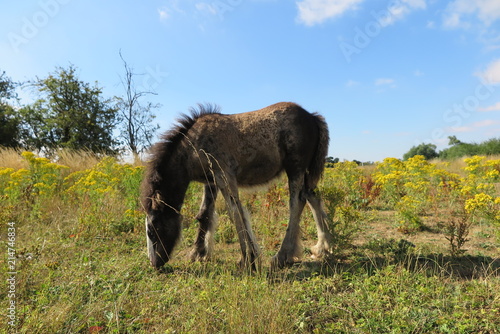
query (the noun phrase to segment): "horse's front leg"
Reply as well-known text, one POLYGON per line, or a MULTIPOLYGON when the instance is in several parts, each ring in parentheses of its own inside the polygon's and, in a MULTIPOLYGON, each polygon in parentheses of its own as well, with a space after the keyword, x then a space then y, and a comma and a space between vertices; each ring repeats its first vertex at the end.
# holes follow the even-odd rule
POLYGON ((260 251, 251 227, 249 215, 242 205, 239 199, 237 184, 235 179, 231 178, 226 175, 222 183, 224 186, 220 187, 222 193, 225 199, 230 217, 234 224, 235 224, 241 249, 242 255, 240 262, 240 267, 255 270, 260 270, 260 251))
POLYGON ((194 246, 194 248, 191 253, 191 260, 198 260, 202 261, 210 258, 212 254, 214 243, 214 234, 216 227, 215 203, 218 190, 216 186, 212 184, 207 184, 204 188, 204 193, 202 203, 198 214, 196 218, 199 222, 199 227, 197 237, 194 246))

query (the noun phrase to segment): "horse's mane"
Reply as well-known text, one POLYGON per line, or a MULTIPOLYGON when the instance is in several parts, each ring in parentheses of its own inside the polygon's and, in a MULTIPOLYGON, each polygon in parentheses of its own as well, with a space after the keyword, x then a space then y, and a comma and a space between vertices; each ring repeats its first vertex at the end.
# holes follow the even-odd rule
POLYGON ((206 115, 213 114, 220 114, 220 109, 218 106, 209 104, 198 104, 198 109, 191 107, 189 115, 183 114, 176 120, 177 124, 171 129, 161 136, 161 141, 155 145, 152 150, 152 155, 153 157, 152 162, 168 162, 172 153, 182 139, 184 139, 189 130, 196 122, 200 118, 206 115))
POLYGON ((144 208, 148 208, 151 204, 151 199, 157 189, 159 191, 159 186, 162 182, 162 174, 165 170, 166 166, 169 162, 173 153, 181 141, 186 137, 187 133, 196 122, 199 119, 207 115, 216 114, 220 114, 220 106, 209 104, 197 104, 197 108, 191 107, 188 114, 183 114, 176 120, 177 124, 161 136, 160 141, 153 146, 151 150, 151 158, 147 165, 142 186, 142 200, 144 208))

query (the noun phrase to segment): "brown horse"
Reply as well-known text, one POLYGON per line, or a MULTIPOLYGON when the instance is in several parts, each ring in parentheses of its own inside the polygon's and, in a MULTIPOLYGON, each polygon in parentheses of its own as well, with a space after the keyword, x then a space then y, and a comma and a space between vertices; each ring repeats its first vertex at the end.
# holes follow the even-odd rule
POLYGON ((301 252, 299 222, 306 201, 312 210, 317 227, 318 242, 313 249, 314 256, 321 256, 331 251, 331 236, 326 223, 327 218, 322 208, 321 200, 314 191, 322 175, 328 148, 329 137, 327 125, 322 116, 309 113, 297 104, 281 102, 256 111, 223 116, 215 107, 199 105, 199 110, 192 109, 190 117, 185 115, 179 120, 178 125, 165 134, 160 142, 152 148, 152 158, 148 164, 142 186, 142 204, 147 214, 146 223, 148 253, 152 265, 158 269, 169 260, 181 232, 181 209, 189 183, 194 180, 205 184, 202 204, 198 215, 199 229, 191 256, 193 260, 203 260, 209 257, 215 228, 214 205, 219 189, 224 197, 230 218, 235 225, 242 253, 241 265, 254 267, 259 264, 259 248, 253 234, 249 218, 239 199, 238 187, 251 187, 265 184, 276 178, 284 171, 288 176, 290 199, 290 215, 288 228, 279 252, 273 257, 272 266, 280 268, 296 261, 301 252))

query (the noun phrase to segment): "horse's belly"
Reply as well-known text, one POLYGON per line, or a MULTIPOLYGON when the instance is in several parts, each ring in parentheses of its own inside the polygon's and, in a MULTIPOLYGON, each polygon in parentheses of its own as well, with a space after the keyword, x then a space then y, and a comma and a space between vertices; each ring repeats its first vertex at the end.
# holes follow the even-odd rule
POLYGON ((268 183, 278 176, 282 172, 281 164, 265 159, 261 159, 252 161, 246 164, 243 164, 238 167, 237 174, 237 181, 239 185, 244 186, 255 186, 262 185, 268 183))

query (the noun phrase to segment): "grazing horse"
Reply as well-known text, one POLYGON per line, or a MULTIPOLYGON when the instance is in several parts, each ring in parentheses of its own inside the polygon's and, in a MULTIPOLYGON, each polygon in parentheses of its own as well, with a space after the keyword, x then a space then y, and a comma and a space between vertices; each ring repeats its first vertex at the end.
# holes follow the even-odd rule
POLYGON ((331 251, 332 236, 327 227, 327 217, 322 207, 322 202, 314 190, 322 175, 329 142, 328 126, 322 116, 310 113, 295 103, 281 102, 256 111, 229 115, 221 114, 218 108, 203 105, 191 110, 191 116, 184 115, 175 127, 166 133, 152 149, 152 157, 147 166, 142 186, 142 204, 147 214, 146 221, 148 255, 152 266, 159 268, 169 260, 181 232, 181 209, 188 186, 191 181, 204 183, 204 195, 198 215, 199 228, 191 256, 192 260, 203 260, 211 256, 215 226, 214 208, 217 195, 220 190, 225 200, 230 218, 235 225, 242 253, 241 265, 254 267, 260 264, 259 247, 253 234, 248 214, 242 205, 238 192, 238 187, 251 187, 265 184, 276 178, 284 171, 288 178, 290 198, 289 203, 290 214, 288 227, 280 249, 272 259, 271 268, 279 268, 293 264, 300 254, 300 217, 306 202, 311 207, 317 228, 318 241, 312 250, 314 255, 319 257, 331 251))

